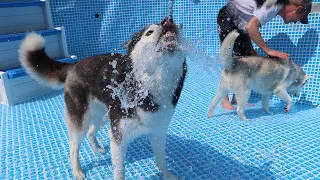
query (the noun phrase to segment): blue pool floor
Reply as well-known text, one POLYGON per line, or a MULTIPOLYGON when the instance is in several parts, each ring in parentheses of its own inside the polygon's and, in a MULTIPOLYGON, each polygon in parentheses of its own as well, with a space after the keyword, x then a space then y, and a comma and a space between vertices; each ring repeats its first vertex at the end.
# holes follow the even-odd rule
MULTIPOLYGON (((207 108, 214 95, 219 78, 219 72, 208 73, 193 63, 190 62, 188 75, 182 95, 177 107, 176 112, 168 130, 167 154, 168 166, 172 173, 184 179, 320 179, 320 107, 295 104, 291 112, 287 114, 283 113, 284 103, 277 101, 270 101, 271 114, 262 114, 261 99, 250 99, 255 103, 255 107, 247 107, 245 112, 248 118, 247 122, 240 120, 235 111, 223 110, 219 105, 215 111, 215 117, 211 119, 206 118, 207 108)), ((72 172, 69 157, 68 136, 66 126, 63 119, 64 107, 62 89, 53 93, 29 100, 11 107, 0 106, 0 179, 72 179, 72 172)), ((143 135, 130 144, 127 155, 126 168, 126 179, 161 179, 155 166, 155 162, 148 139, 143 135)), ((88 179, 113 179, 110 155, 108 133, 108 124, 98 132, 98 139, 106 148, 108 153, 104 155, 93 152, 87 138, 83 143, 80 151, 80 161, 88 179)))

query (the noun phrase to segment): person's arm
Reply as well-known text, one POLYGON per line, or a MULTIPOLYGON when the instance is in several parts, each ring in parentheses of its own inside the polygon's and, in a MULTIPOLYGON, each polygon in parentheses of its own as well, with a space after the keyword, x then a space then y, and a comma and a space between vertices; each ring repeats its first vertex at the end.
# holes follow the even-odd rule
POLYGON ((248 23, 246 26, 246 29, 250 37, 255 44, 264 51, 267 55, 284 59, 288 59, 289 55, 289 54, 278 51, 273 50, 269 48, 263 39, 259 31, 259 29, 261 25, 259 20, 257 17, 253 17, 248 23))

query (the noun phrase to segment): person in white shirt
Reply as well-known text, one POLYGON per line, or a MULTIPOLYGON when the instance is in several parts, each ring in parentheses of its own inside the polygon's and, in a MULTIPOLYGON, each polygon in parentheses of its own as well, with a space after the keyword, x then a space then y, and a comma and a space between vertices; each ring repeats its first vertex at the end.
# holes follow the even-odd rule
MULTIPOLYGON (((220 40, 223 41, 227 34, 236 29, 237 29, 240 34, 235 43, 233 51, 236 56, 242 56, 257 55, 257 52, 253 48, 252 41, 269 56, 288 60, 289 54, 275 50, 269 48, 263 39, 259 31, 259 28, 264 25, 278 15, 282 17, 285 24, 293 22, 295 23, 299 21, 304 24, 308 24, 308 14, 310 13, 319 12, 319 3, 312 3, 312 0, 291 0, 291 4, 289 0, 278 0, 278 2, 269 7, 263 6, 264 0, 230 0, 225 6, 220 9, 217 20, 220 40)), ((234 109, 233 104, 236 104, 235 98, 232 99, 232 104, 229 102, 228 96, 223 98, 222 107, 226 109, 234 109)))

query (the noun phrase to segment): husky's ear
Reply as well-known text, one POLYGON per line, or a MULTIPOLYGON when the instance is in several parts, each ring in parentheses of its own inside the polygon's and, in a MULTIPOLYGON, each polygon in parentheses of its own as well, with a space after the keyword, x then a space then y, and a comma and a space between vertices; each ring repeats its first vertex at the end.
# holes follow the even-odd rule
POLYGON ((311 78, 313 78, 313 76, 309 76, 305 75, 304 79, 305 81, 311 78))
POLYGON ((130 40, 126 41, 126 42, 122 44, 123 48, 128 49, 130 44, 131 44, 132 40, 130 40))

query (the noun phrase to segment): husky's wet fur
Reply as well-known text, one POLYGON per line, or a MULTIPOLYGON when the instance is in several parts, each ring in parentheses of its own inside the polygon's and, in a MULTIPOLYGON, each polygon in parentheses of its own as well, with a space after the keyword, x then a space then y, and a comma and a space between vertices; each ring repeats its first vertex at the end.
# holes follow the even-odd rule
POLYGON ((257 56, 237 57, 232 57, 233 46, 236 39, 240 34, 234 31, 229 33, 223 42, 221 48, 221 57, 223 68, 221 75, 221 78, 217 93, 210 106, 207 116, 209 118, 213 116, 213 110, 219 101, 230 92, 236 94, 237 106, 237 113, 241 119, 246 120, 246 116, 244 114, 244 107, 249 98, 251 91, 252 90, 262 95, 263 112, 269 113, 269 96, 273 93, 286 103, 284 110, 285 112, 289 112, 292 104, 292 99, 288 92, 296 96, 299 96, 301 89, 306 83, 309 78, 301 68, 291 60, 285 60, 274 58, 261 57, 257 56))
POLYGON ((30 75, 44 83, 53 86, 64 85, 65 117, 69 135, 70 158, 73 170, 73 174, 76 179, 84 179, 85 175, 79 161, 79 151, 81 143, 87 134, 93 149, 101 153, 105 153, 105 149, 99 145, 96 136, 97 131, 106 121, 102 119, 106 113, 110 124, 109 135, 112 164, 114 168, 114 179, 125 179, 125 156, 128 144, 144 132, 149 136, 156 160, 156 164, 161 174, 164 179, 177 179, 168 170, 165 157, 166 133, 180 95, 183 85, 187 70, 185 55, 179 48, 181 40, 181 28, 176 25, 172 19, 167 18, 158 24, 152 24, 135 34, 132 39, 125 44, 129 55, 113 54, 105 54, 86 58, 74 64, 69 64, 55 61, 45 53, 45 40, 39 35, 33 32, 27 35, 20 48, 20 62, 30 75))

